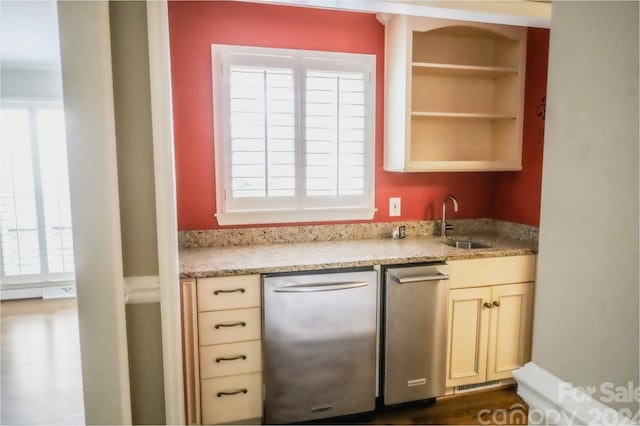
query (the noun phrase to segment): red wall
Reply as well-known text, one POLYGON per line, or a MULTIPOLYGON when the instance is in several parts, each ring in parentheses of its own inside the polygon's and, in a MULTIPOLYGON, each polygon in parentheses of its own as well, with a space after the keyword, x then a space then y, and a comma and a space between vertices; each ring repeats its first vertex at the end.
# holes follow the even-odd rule
MULTIPOLYGON (((169 5, 169 18, 173 97, 178 216, 178 230, 213 229, 219 227, 214 217, 215 207, 215 188, 211 61, 210 44, 215 43, 375 54, 377 59, 376 106, 376 206, 378 210, 373 221, 439 219, 442 198, 449 193, 455 194, 460 203, 460 211, 452 216, 459 218, 494 217, 494 187, 496 183, 509 190, 527 189, 539 183, 539 173, 534 173, 524 179, 511 178, 509 182, 495 173, 389 173, 382 170, 383 151, 384 59, 384 28, 372 14, 224 1, 206 2, 171 1, 169 5), (388 216, 388 197, 402 197, 402 216, 392 218, 388 216)), ((526 215, 524 223, 537 224, 539 213, 539 187, 535 203, 524 202, 524 210, 529 211, 528 206, 535 205, 535 221, 526 215)), ((511 220, 511 211, 506 211, 502 218, 511 220)), ((509 206, 518 204, 509 199, 509 206)))
POLYGON ((528 28, 527 62, 527 73, 525 87, 524 123, 523 134, 523 170, 519 172, 500 173, 497 177, 494 189, 494 218, 535 226, 539 226, 544 135, 544 116, 547 76, 549 33, 548 29, 528 28))

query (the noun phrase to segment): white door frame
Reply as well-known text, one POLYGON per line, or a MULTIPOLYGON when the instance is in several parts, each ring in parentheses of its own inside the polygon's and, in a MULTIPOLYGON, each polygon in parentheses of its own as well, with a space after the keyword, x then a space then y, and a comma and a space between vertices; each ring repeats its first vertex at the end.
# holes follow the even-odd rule
POLYGON ((185 420, 181 332, 178 246, 173 131, 168 14, 168 5, 166 0, 146 0, 149 53, 150 84, 153 142, 155 189, 160 291, 165 409, 166 424, 184 424, 185 420))
MULTIPOLYGON (((123 274, 120 224, 111 51, 108 2, 72 2, 58 1, 58 11, 68 146, 71 199, 76 257, 76 274, 83 374, 86 424, 131 424, 131 404, 126 333, 125 290, 123 274)), ((168 9, 166 0, 147 2, 147 10, 156 204, 166 424, 184 424, 183 381, 181 339, 177 225, 169 52, 168 9)))
POLYGON ((131 424, 131 407, 126 326, 117 164, 109 8, 108 2, 75 2, 59 1, 57 5, 60 42, 66 132, 68 151, 69 180, 74 249, 85 418, 86 424, 131 424))

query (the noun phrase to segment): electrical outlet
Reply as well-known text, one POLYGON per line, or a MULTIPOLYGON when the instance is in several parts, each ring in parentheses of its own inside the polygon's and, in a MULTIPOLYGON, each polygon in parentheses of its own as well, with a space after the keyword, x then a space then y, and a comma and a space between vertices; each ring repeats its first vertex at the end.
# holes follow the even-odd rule
POLYGON ((391 197, 393 198, 389 198, 389 216, 400 216, 401 214, 401 199, 398 197, 391 197))

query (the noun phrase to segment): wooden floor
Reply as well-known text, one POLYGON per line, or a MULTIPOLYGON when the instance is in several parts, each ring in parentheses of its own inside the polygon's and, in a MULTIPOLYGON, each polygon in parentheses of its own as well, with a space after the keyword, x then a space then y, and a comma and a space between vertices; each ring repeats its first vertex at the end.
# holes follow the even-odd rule
POLYGON ((334 418, 304 422, 305 425, 409 425, 527 425, 528 405, 518 396, 515 386, 491 390, 484 390, 440 398, 437 402, 414 404, 413 406, 387 407, 378 408, 375 413, 370 413, 334 418))
POLYGON ((362 423, 369 424, 389 424, 432 425, 518 425, 527 424, 527 418, 528 408, 526 404, 516 393, 515 387, 505 389, 480 391, 440 399, 432 405, 406 408, 392 408, 376 413, 374 418, 362 423))
POLYGON ((13 424, 51 425, 55 424, 76 425, 84 424, 84 415, 76 299, 31 299, 15 301, 3 301, 0 305, 1 335, 0 390, 1 397, 0 412, 0 423, 4 425, 13 424))

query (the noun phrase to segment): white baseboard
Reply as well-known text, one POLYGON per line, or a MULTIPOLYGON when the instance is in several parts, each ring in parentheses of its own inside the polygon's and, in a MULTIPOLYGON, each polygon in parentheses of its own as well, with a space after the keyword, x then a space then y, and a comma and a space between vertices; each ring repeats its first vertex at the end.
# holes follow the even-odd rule
POLYGON ((42 298, 43 292, 43 288, 20 288, 18 289, 0 290, 0 300, 17 300, 21 299, 42 298))
MULTIPOLYGON (((125 277, 125 299, 127 304, 156 303, 160 303, 160 285, 158 276, 136 276, 132 277, 125 277)), ((57 290, 71 286, 75 288, 75 283, 58 283, 52 286, 25 287, 12 289, 4 289, 0 291, 0 300, 10 300, 34 298, 54 298, 63 296, 56 296, 53 292, 47 297, 47 290, 57 290)), ((65 297, 71 297, 75 297, 75 290, 72 296, 69 296, 65 290, 65 297)))
POLYGON ((77 298, 76 288, 74 284, 70 286, 49 287, 42 289, 42 298, 46 300, 47 299, 77 298))
POLYGON ((136 276, 132 277, 125 277, 125 300, 127 304, 158 303, 160 302, 160 284, 158 276, 136 276))
POLYGON ((517 392, 526 402, 529 406, 529 424, 564 425, 588 425, 592 424, 617 425, 621 424, 630 425, 637 424, 629 418, 601 402, 594 399, 584 391, 561 379, 535 364, 531 362, 521 368, 514 371, 513 376, 518 384, 517 392))
POLYGON ((14 300, 40 298, 45 299, 67 297, 76 297, 75 290, 75 281, 53 281, 49 282, 25 284, 8 285, 0 290, 0 300, 14 300))

